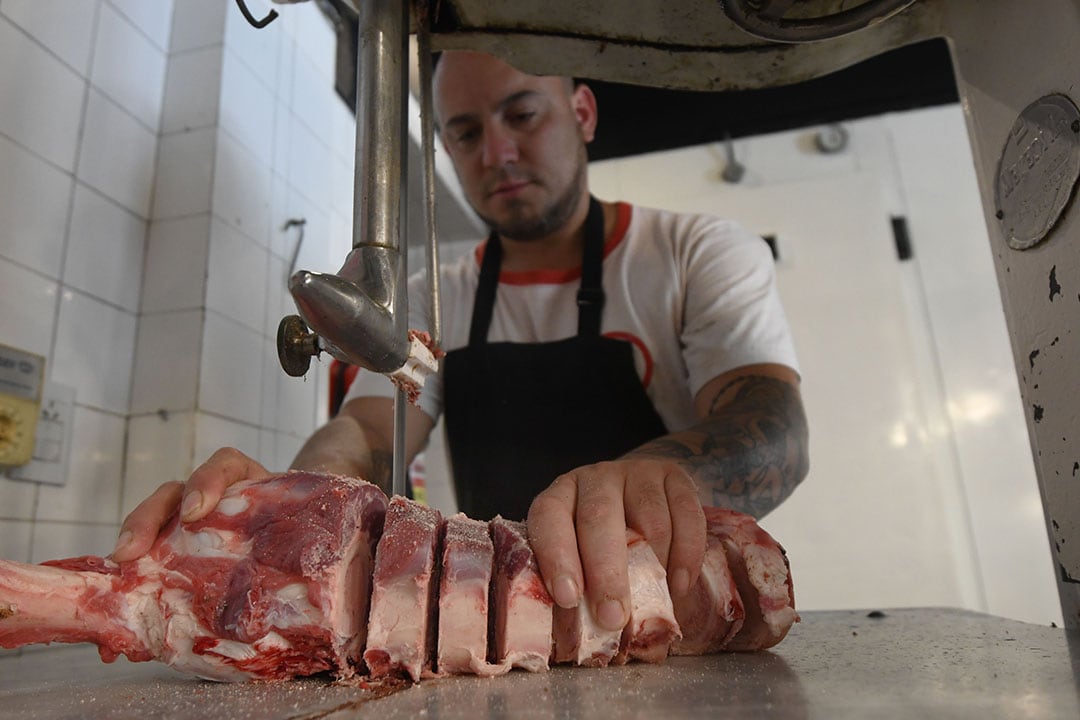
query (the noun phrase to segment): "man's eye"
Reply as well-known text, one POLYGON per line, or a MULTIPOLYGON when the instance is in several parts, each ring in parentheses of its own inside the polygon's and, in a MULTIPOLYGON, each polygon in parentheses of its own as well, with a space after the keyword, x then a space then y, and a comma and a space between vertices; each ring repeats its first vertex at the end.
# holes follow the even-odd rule
POLYGON ((523 124, 532 120, 536 115, 536 111, 522 111, 510 114, 510 121, 519 124, 523 124))
POLYGON ((458 133, 455 140, 458 144, 467 144, 475 141, 479 136, 479 131, 475 129, 468 129, 458 133))

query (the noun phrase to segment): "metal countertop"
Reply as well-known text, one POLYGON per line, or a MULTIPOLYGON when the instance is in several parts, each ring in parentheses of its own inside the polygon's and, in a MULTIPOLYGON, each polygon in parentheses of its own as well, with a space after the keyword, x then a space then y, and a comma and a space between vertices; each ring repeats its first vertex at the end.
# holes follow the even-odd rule
POLYGON ((884 610, 884 617, 872 618, 867 611, 806 612, 782 644, 768 652, 671 659, 659 666, 638 664, 602 669, 558 668, 538 675, 517 671, 500 678, 461 677, 427 681, 381 698, 364 688, 339 686, 322 677, 281 683, 218 684, 191 679, 157 663, 102 663, 90 645, 0 655, 0 718, 38 718, 302 719, 493 718, 828 718, 1080 718, 1080 633, 1007 620, 973 612, 945 609, 884 610))

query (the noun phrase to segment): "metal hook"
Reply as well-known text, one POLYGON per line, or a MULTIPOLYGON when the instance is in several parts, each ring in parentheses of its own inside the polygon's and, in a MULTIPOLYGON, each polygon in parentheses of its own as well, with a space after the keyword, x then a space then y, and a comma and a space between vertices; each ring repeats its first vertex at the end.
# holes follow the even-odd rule
POLYGON ((279 16, 276 10, 271 9, 268 15, 261 20, 257 20, 251 13, 247 7, 244 0, 235 0, 238 6, 245 19, 255 28, 260 29, 266 26, 279 16))

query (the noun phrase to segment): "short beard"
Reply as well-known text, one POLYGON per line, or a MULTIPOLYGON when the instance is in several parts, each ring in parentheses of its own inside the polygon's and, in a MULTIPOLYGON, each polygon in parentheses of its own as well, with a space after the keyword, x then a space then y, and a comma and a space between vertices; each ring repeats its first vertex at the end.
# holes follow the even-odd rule
POLYGON ((586 185, 587 167, 585 159, 581 157, 573 180, 562 195, 558 197, 536 217, 528 217, 515 213, 507 222, 499 223, 481 214, 480 218, 497 234, 502 238, 518 241, 535 241, 549 236, 563 227, 570 219, 576 209, 586 185))

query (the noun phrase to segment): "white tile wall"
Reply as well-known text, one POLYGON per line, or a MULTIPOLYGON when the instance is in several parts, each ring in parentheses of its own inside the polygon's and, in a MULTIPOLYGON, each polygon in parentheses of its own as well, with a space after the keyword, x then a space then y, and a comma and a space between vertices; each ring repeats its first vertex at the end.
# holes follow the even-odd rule
POLYGON ((126 463, 122 493, 121 516, 125 516, 164 482, 186 480, 193 468, 195 428, 195 413, 168 412, 166 413, 132 417, 128 423, 128 438, 126 463))
POLYGON ((6 98, 0 105, 0 133, 64 169, 71 171, 74 167, 86 87, 84 79, 5 18, 0 16, 0 97, 6 98))
POLYGON ((132 314, 104 303, 74 290, 66 289, 62 294, 51 377, 55 381, 77 388, 76 402, 82 405, 122 414, 128 411, 135 341, 136 317, 132 314))
POLYGON ((118 523, 124 458, 125 416, 77 407, 74 412, 70 459, 71 471, 64 486, 41 485, 36 521, 92 521, 102 523, 118 523))
MULTIPOLYGON (((278 66, 284 19, 280 17, 264 29, 256 29, 249 24, 235 6, 230 6, 225 18, 225 45, 238 56, 259 79, 266 88, 274 88, 278 81, 278 66)), ((254 17, 263 18, 274 6, 264 0, 257 0, 247 4, 254 17)), ((319 13, 318 9, 313 5, 302 10, 319 13)), ((291 14, 294 8, 283 9, 291 14)), ((284 11, 279 8, 279 14, 284 11)))
POLYGON ((212 126, 217 123, 220 93, 218 87, 207 79, 221 76, 223 47, 217 45, 172 56, 168 65, 161 130, 165 134, 212 126))
MULTIPOLYGON (((159 127, 166 68, 166 57, 163 50, 157 46, 127 18, 106 2, 101 8, 92 67, 92 84, 149 128, 156 132, 159 127)), ((155 3, 143 3, 150 6, 155 3)))
POLYGON ((210 127, 161 137, 159 143, 157 169, 154 187, 153 217, 156 221, 209 212, 213 182, 214 158, 217 136, 217 128, 210 127))
POLYGON ((66 0, 4 0, 0 12, 56 55, 84 78, 88 75, 93 36, 100 0, 83 0, 77 3, 66 0))
POLYGON ((110 4, 116 8, 154 44, 156 48, 163 52, 169 50, 169 42, 174 6, 173 0, 156 0, 150 3, 143 0, 107 0, 110 4))
POLYGON ((261 406, 261 376, 263 365, 264 340, 260 334, 214 312, 208 312, 205 321, 198 402, 201 409, 220 416, 256 426, 259 421, 261 406))
POLYGON ((201 308, 204 304, 209 247, 210 217, 208 213, 167 220, 154 221, 151 225, 147 247, 141 308, 144 313, 201 308))
POLYGON ((263 246, 268 242, 271 190, 271 172, 268 165, 225 132, 219 132, 214 173, 213 198, 213 214, 263 246))
POLYGON ((143 270, 144 248, 147 229, 146 222, 119 205, 79 183, 76 187, 64 272, 64 283, 133 313, 138 312, 143 270))
MULTIPOLYGON (((7 520, 32 521, 35 515, 37 484, 9 479, 5 476, 0 476, 0 496, 5 500, 0 511, 0 518, 7 520)), ((7 557, 7 555, 0 553, 0 557, 7 557)))
POLYGON ((206 461, 217 449, 224 447, 233 447, 253 458, 259 459, 259 431, 257 427, 206 413, 199 413, 195 443, 195 463, 199 464, 206 461))
POLYGON ((266 248, 215 217, 212 223, 209 265, 213 270, 208 279, 206 298, 206 307, 243 324, 254 332, 264 332, 267 272, 269 253, 266 248))
POLYGON ((91 89, 87 105, 86 122, 79 157, 77 177, 84 182, 142 218, 149 217, 152 197, 157 140, 156 131, 148 128, 95 89, 91 89), (123 162, 116 162, 122 152, 123 162))
POLYGON ((298 48, 309 57, 323 78, 331 80, 334 76, 336 38, 331 23, 322 13, 317 11, 317 6, 309 5, 297 8, 300 12, 291 14, 287 19, 291 22, 298 48))
POLYGON ((223 3, 218 0, 183 0, 174 4, 169 50, 173 53, 179 53, 200 48, 222 44, 224 36, 225 17, 227 12, 237 11, 234 4, 223 3))
POLYGON ((48 357, 51 349, 51 340, 56 321, 58 283, 0 258, 0 296, 4 310, 0 315, 0 343, 48 357))
POLYGON ((73 182, 70 176, 7 139, 0 136, 0 210, 0 256, 53 277, 59 278, 73 182))
POLYGON ((220 126, 256 156, 262 164, 269 165, 273 150, 275 101, 272 89, 261 82, 256 74, 230 49, 225 54, 221 72, 220 113, 220 126))
POLYGON ((36 522, 33 527, 30 563, 38 563, 52 559, 60 559, 74 556, 89 555, 104 556, 113 550, 120 524, 96 524, 80 523, 36 522))
POLYGON ((156 413, 161 410, 172 412, 195 409, 202 349, 204 314, 201 310, 161 313, 144 317, 140 323, 132 390, 131 413, 136 414, 156 413))
POLYGON ((30 556, 30 547, 33 523, 24 521, 14 521, 0 520, 0 557, 20 562, 29 562, 30 556))

